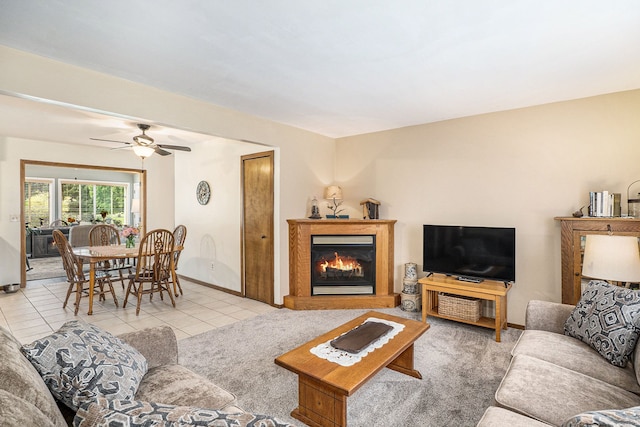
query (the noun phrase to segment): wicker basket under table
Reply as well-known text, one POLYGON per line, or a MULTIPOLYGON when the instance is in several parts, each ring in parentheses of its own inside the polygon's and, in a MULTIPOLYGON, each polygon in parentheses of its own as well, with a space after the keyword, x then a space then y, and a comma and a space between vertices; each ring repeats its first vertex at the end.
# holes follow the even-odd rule
POLYGON ((468 297, 457 295, 452 295, 445 293, 438 293, 438 315, 453 317, 460 319, 477 322, 480 318, 480 308, 481 302, 479 298, 468 297))

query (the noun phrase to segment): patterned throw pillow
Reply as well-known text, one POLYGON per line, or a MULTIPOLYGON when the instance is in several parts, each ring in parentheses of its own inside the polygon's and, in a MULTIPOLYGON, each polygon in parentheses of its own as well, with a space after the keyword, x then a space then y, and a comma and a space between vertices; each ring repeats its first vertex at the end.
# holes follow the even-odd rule
POLYGON ((135 349, 109 333, 97 327, 77 320, 65 323, 57 332, 22 347, 22 351, 39 373, 53 395, 75 411, 84 403, 102 396, 112 399, 132 399, 148 367, 146 359, 135 349))
POLYGON ((578 303, 565 323, 564 329, 566 335, 576 338, 588 344, 614 365, 621 367, 625 367, 635 347, 640 330, 640 291, 632 290, 613 285, 602 281, 591 281, 587 286, 578 303))
POLYGON ((294 427, 268 416, 251 414, 244 412, 234 413, 183 406, 177 406, 139 401, 108 400, 100 398, 96 401, 84 404, 78 411, 73 421, 73 427, 109 427, 117 425, 119 427, 156 427, 201 426, 224 427, 294 427))
POLYGON ((635 426, 640 427, 640 407, 633 407, 628 409, 614 410, 591 411, 579 414, 562 423, 562 427, 621 427, 619 426, 631 427, 635 426))

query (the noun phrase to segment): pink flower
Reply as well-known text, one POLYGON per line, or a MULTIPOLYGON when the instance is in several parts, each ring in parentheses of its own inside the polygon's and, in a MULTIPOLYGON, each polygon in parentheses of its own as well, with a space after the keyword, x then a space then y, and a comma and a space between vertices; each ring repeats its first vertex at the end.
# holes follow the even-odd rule
POLYGON ((134 227, 128 227, 122 230, 122 235, 123 237, 136 236, 139 234, 139 229, 134 227))

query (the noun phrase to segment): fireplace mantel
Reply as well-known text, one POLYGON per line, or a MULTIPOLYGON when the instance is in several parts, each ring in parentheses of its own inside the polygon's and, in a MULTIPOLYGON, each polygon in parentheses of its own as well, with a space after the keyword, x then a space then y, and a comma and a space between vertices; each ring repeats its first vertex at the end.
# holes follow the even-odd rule
POLYGON ((394 227, 396 220, 329 219, 325 220, 298 219, 287 219, 289 226, 289 295, 284 297, 284 306, 291 309, 336 309, 359 308, 377 308, 394 307, 400 304, 400 295, 394 292, 393 270, 394 266, 394 227), (311 235, 376 235, 376 258, 375 295, 311 295, 311 235))

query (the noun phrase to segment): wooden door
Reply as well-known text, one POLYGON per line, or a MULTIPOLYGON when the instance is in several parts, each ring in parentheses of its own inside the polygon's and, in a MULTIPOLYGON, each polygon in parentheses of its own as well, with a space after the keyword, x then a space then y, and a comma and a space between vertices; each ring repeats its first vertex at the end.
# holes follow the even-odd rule
POLYGON ((244 295, 249 298, 270 304, 274 304, 274 250, 273 246, 274 220, 274 192, 273 151, 242 156, 243 217, 242 242, 242 286, 244 295))

